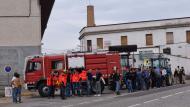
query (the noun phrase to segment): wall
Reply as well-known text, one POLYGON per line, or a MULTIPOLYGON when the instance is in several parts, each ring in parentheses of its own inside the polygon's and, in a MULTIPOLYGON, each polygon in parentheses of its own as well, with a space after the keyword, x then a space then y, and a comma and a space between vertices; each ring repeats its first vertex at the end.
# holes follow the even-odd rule
POLYGON ((132 45, 137 44, 138 47, 147 47, 146 44, 146 34, 153 34, 153 46, 169 46, 166 43, 166 32, 173 32, 174 38, 174 44, 182 43, 186 42, 186 31, 189 30, 190 30, 190 27, 182 27, 178 28, 162 29, 154 30, 150 30, 138 31, 130 32, 112 33, 108 34, 90 35, 86 36, 80 41, 83 41, 83 44, 80 45, 85 47, 83 47, 83 50, 86 50, 86 41, 88 40, 92 40, 92 49, 96 50, 97 49, 96 38, 103 38, 105 42, 106 41, 110 41, 111 43, 111 45, 121 45, 121 39, 120 41, 121 36, 128 36, 128 45, 132 45))
POLYGON ((7 73, 4 72, 4 67, 9 64, 12 68, 12 73, 10 73, 10 77, 9 80, 10 80, 14 72, 19 72, 22 77, 24 73, 23 71, 24 65, 24 61, 25 57, 30 55, 39 54, 41 53, 41 12, 39 2, 39 0, 1 0, 0 3, 0 55, 0 93, 4 91, 4 86, 8 86, 7 73))

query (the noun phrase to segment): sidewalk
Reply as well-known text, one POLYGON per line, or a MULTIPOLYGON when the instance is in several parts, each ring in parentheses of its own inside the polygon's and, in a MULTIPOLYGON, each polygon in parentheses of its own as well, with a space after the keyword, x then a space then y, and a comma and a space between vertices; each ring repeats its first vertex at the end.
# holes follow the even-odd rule
MULTIPOLYGON (((22 95, 22 97, 25 97, 23 98, 28 97, 39 96, 38 93, 39 92, 32 92, 27 90, 23 90, 22 95)), ((12 103, 12 97, 0 97, 0 104, 3 104, 12 103)))

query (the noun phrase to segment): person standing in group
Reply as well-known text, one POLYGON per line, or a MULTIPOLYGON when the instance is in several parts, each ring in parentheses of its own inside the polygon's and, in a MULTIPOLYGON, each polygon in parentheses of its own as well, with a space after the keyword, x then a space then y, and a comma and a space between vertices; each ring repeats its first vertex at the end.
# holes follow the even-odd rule
POLYGON ((136 91, 136 72, 135 68, 132 68, 131 71, 132 71, 131 74, 132 85, 133 91, 136 91))
POLYGON ((166 85, 168 86, 172 85, 172 72, 170 64, 167 68, 166 66, 166 73, 167 71, 166 78, 166 85))
POLYGON ((80 81, 81 91, 82 96, 83 95, 88 91, 87 78, 87 71, 84 69, 82 69, 82 71, 79 75, 80 81))
POLYGON ((100 69, 96 69, 96 85, 95 83, 96 95, 94 96, 101 96, 101 84, 102 72, 101 74, 100 69))
POLYGON ((142 73, 144 81, 144 86, 146 90, 149 90, 150 86, 150 73, 148 69, 144 69, 142 73))
POLYGON ((119 74, 117 69, 115 69, 114 72, 113 76, 113 80, 115 84, 115 92, 118 96, 120 94, 120 90, 119 92, 120 88, 120 74, 119 74))
POLYGON ((91 95, 92 93, 91 94, 92 90, 92 84, 93 76, 91 72, 93 71, 90 69, 89 69, 87 73, 87 95, 91 95))
POLYGON ((166 84, 166 78, 167 72, 165 68, 161 68, 161 85, 163 88, 166 84))
POLYGON ((73 95, 76 95, 81 96, 80 89, 80 82, 79 84, 80 80, 79 73, 75 68, 73 75, 72 73, 72 77, 73 91, 73 95), (76 93, 77 90, 77 95, 76 93))
POLYGON ((55 91, 56 77, 53 71, 48 77, 47 80, 47 86, 49 87, 48 98, 52 97, 53 99, 54 97, 55 91))
POLYGON ((62 72, 59 76, 60 90, 60 95, 62 99, 65 99, 65 92, 67 80, 67 75, 65 70, 64 72, 62 72))
POLYGON ((151 82, 150 80, 151 84, 151 88, 154 88, 156 85, 156 74, 154 69, 152 68, 150 68, 150 78, 151 82))
POLYGON ((180 84, 185 84, 185 71, 183 67, 181 67, 179 74, 179 78, 180 84))
POLYGON ((179 83, 179 73, 177 69, 175 69, 174 74, 174 83, 177 84, 179 83))
POLYGON ((132 73, 131 68, 127 74, 126 73, 127 83, 128 91, 129 93, 133 92, 132 81, 132 73))
POLYGON ((137 70, 136 75, 137 73, 136 77, 137 75, 136 79, 137 81, 137 90, 139 90, 143 89, 143 85, 145 85, 143 83, 142 72, 140 68, 138 69, 137 70))
POLYGON ((71 89, 71 71, 68 71, 67 73, 67 77, 66 90, 66 97, 70 97, 71 95, 71 91, 70 93, 71 89))
POLYGON ((159 88, 161 87, 161 71, 159 67, 156 68, 155 66, 154 68, 156 75, 156 87, 159 88))
POLYGON ((22 82, 20 78, 20 74, 16 73, 14 73, 14 76, 11 82, 11 83, 13 87, 13 97, 12 95, 13 99, 13 103, 19 103, 17 102, 21 103, 21 94, 22 86, 22 82))

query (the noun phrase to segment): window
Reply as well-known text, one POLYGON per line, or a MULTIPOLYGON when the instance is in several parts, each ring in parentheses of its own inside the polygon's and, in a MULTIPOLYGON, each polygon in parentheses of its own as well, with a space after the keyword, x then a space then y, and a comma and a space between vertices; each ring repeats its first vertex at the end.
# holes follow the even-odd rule
POLYGON ((153 41, 152 34, 146 34, 146 45, 153 45, 153 41))
POLYGON ((121 45, 127 45, 128 44, 128 40, 127 36, 121 36, 121 45))
POLYGON ((186 39, 187 43, 190 43, 190 31, 187 31, 186 34, 186 39))
POLYGON ((27 72, 29 72, 40 71, 41 69, 41 62, 29 62, 27 66, 27 72))
POLYGON ((173 32, 166 32, 166 44, 173 44, 174 42, 173 32))
POLYGON ((97 49, 103 49, 103 38, 97 38, 97 49))
POLYGON ((90 52, 92 51, 92 41, 91 40, 87 40, 87 51, 90 52))
POLYGON ((52 69, 57 70, 62 70, 63 68, 63 62, 61 61, 52 61, 52 69))

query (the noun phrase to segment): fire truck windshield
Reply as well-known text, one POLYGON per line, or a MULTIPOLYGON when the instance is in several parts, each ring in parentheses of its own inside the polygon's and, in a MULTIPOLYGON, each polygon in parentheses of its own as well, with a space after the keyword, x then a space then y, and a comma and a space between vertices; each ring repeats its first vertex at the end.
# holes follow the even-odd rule
POLYGON ((26 70, 28 71, 26 72, 29 72, 40 71, 42 67, 42 66, 41 62, 28 62, 26 70))
POLYGON ((52 69, 58 70, 62 70, 63 68, 63 61, 52 61, 52 69))

